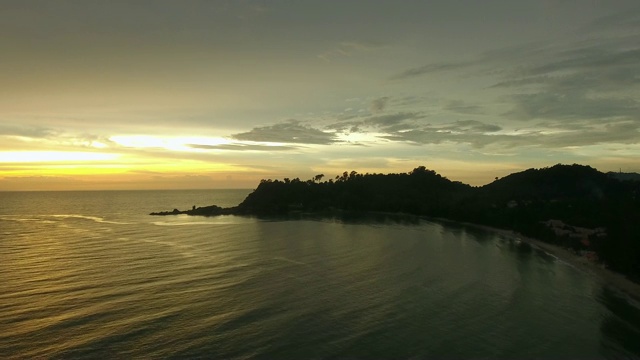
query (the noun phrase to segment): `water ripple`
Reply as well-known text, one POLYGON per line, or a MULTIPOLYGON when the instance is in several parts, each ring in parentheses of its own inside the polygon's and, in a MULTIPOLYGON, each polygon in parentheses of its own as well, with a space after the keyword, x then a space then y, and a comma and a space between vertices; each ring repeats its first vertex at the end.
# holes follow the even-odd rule
MULTIPOLYGON (((640 357, 639 343, 631 340, 640 338, 640 311, 638 305, 601 285, 576 270, 553 261, 544 261, 537 252, 520 253, 499 237, 458 227, 452 230, 438 223, 404 224, 349 224, 336 221, 262 221, 250 218, 225 217, 204 220, 176 218, 162 222, 140 215, 137 206, 153 201, 152 193, 132 193, 107 206, 89 201, 96 193, 67 199, 56 195, 47 208, 34 197, 13 205, 18 209, 30 203, 40 204, 29 213, 0 214, 0 355, 4 358, 286 358, 361 357, 365 358, 456 357, 593 357, 640 357)), ((103 199, 119 198, 111 194, 103 199)))

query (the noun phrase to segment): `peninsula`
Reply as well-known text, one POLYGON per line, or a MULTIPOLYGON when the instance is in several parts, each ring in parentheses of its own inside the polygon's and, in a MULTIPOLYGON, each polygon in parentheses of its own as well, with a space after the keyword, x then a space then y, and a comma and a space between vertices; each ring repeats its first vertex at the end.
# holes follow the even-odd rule
POLYGON ((640 281, 640 181, 626 174, 603 173, 588 166, 559 164, 551 167, 527 170, 509 175, 478 188, 456 181, 452 181, 423 166, 418 167, 407 173, 387 174, 360 174, 352 170, 325 181, 322 174, 305 181, 298 179, 262 180, 256 189, 235 207, 225 208, 214 205, 190 209, 155 212, 150 215, 176 215, 181 214, 205 216, 234 215, 274 216, 295 213, 332 214, 339 212, 375 212, 398 213, 446 219, 513 231, 523 236, 561 247, 589 261, 623 274, 635 282, 640 281))

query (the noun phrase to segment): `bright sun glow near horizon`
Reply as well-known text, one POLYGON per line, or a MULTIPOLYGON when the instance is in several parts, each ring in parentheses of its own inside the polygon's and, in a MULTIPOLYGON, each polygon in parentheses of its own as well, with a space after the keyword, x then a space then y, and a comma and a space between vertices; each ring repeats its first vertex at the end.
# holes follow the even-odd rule
POLYGON ((407 172, 422 165, 452 179, 478 186, 516 171, 562 163, 591 165, 601 171, 640 172, 640 82, 636 81, 640 68, 640 8, 636 0, 559 2, 530 0, 500 3, 434 1, 270 2, 159 2, 144 0, 136 2, 4 2, 0 16, 3 31, 0 94, 0 190, 254 188, 262 178, 310 178, 320 173, 329 178, 347 171, 386 173, 407 172))
POLYGON ((0 163, 43 163, 88 162, 95 162, 113 160, 117 159, 120 155, 116 154, 84 152, 46 151, 8 151, 4 152, 0 152, 0 163))

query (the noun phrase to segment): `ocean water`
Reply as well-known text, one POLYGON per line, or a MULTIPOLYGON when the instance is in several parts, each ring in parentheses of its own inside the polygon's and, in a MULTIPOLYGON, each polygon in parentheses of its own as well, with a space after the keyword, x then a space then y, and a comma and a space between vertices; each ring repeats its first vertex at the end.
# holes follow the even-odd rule
POLYGON ((152 217, 148 212, 214 204, 225 206, 237 205, 249 190, 210 190, 198 191, 0 192, 0 359, 67 358, 297 358, 548 357, 610 358, 640 357, 640 308, 637 302, 546 253, 493 233, 459 225, 380 216, 343 219, 261 219, 253 217, 224 216, 211 218, 186 216, 152 217))

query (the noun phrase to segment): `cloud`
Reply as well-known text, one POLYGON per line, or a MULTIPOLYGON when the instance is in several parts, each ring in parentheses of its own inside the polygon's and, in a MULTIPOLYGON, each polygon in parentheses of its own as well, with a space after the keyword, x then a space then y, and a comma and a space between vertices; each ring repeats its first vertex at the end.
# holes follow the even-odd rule
POLYGON ((502 127, 497 125, 484 123, 476 120, 465 120, 445 124, 421 126, 410 129, 406 129, 395 131, 380 137, 392 141, 408 142, 416 144, 439 144, 444 142, 467 143, 475 147, 482 147, 488 144, 501 141, 506 143, 514 140, 513 136, 498 134, 492 134, 502 130, 502 127))
POLYGON ((406 96, 402 97, 395 97, 391 99, 391 104, 395 106, 411 106, 422 105, 426 103, 432 103, 433 99, 427 97, 421 96, 406 96))
POLYGON ((442 62, 438 63, 433 63, 418 67, 409 69, 394 75, 389 78, 391 80, 402 80, 433 73, 437 73, 442 72, 458 70, 470 67, 470 66, 475 64, 477 62, 442 62))
POLYGON ((467 143, 471 144, 475 147, 484 147, 488 142, 483 135, 475 134, 472 137, 467 134, 458 134, 447 131, 443 131, 439 129, 426 127, 428 128, 408 130, 410 131, 397 132, 393 134, 382 136, 382 138, 393 141, 409 142, 417 145, 436 144, 440 144, 445 142, 462 143, 467 143))
POLYGON ((483 107, 476 105, 470 104, 466 102, 459 100, 454 100, 447 103, 444 107, 445 110, 457 113, 464 114, 483 114, 483 107))
POLYGON ((539 137, 542 142, 547 146, 552 147, 583 146, 607 143, 613 143, 636 144, 640 143, 640 124, 632 122, 625 121, 621 122, 610 123, 603 126, 596 126, 586 127, 581 130, 548 135, 539 137))
POLYGON ((327 125, 324 129, 341 133, 348 133, 363 132, 364 130, 362 129, 363 123, 361 120, 356 120, 354 121, 341 121, 327 125))
POLYGON ((500 126, 492 124, 488 124, 475 120, 466 120, 462 121, 457 121, 450 125, 443 127, 440 129, 459 133, 487 133, 496 132, 502 130, 500 126))
POLYGON ((324 128, 333 132, 345 134, 356 133, 365 133, 369 131, 389 133, 393 132, 413 129, 418 126, 417 121, 426 117, 422 112, 397 112, 397 113, 381 115, 365 116, 355 119, 351 119, 347 121, 339 121, 328 125, 324 128))
POLYGON ((372 113, 379 113, 384 111, 388 103, 390 98, 388 97, 382 97, 375 99, 371 102, 370 109, 372 113))
POLYGON ((550 93, 545 91, 532 94, 517 94, 510 97, 514 105, 512 110, 504 114, 510 118, 525 120, 538 119, 550 119, 561 120, 565 119, 578 120, 600 120, 616 118, 629 118, 634 117, 638 120, 640 105, 638 101, 630 99, 607 97, 591 97, 583 92, 550 93))
POLYGON ((257 127, 247 132, 232 135, 233 139, 245 141, 268 142, 285 143, 308 144, 319 144, 324 145, 331 144, 337 141, 335 134, 322 131, 303 124, 296 120, 288 120, 288 121, 269 126, 257 127))
MULTIPOLYGON (((392 80, 403 80, 430 74, 445 73, 460 70, 474 70, 466 73, 473 76, 496 75, 512 72, 520 68, 522 64, 526 64, 535 59, 548 55, 550 51, 554 51, 554 46, 547 43, 537 42, 531 42, 524 44, 520 44, 497 49, 488 50, 469 60, 463 61, 445 61, 434 63, 430 63, 422 66, 411 68, 391 76, 387 79, 392 80)), ((566 49, 562 47, 559 49, 566 49)))
POLYGON ((327 62, 331 62, 333 58, 345 57, 349 57, 357 53, 374 51, 385 47, 385 45, 379 43, 373 42, 351 41, 342 41, 333 48, 317 56, 327 62))
POLYGON ((32 138, 46 138, 56 136, 58 132, 50 128, 43 127, 37 126, 24 126, 4 125, 0 125, 0 135, 16 136, 32 138))
MULTIPOLYGON (((640 6, 626 11, 602 17, 582 29, 581 39, 548 43, 534 42, 488 51, 468 61, 448 61, 428 64, 406 70, 390 77, 395 80, 407 79, 430 74, 449 73, 453 71, 463 70, 479 82, 494 79, 493 85, 485 87, 487 96, 499 94, 493 101, 497 108, 506 105, 511 108, 501 114, 508 120, 543 120, 550 123, 572 123, 581 126, 602 121, 615 122, 622 120, 640 122, 640 101, 637 96, 640 91, 640 15, 640 6), (498 93, 509 91, 503 95, 498 93)), ((452 100, 441 108, 445 111, 462 114, 486 114, 490 106, 484 107, 452 100)))
MULTIPOLYGON (((506 130, 498 125, 471 120, 435 125, 423 125, 415 121, 404 120, 396 114, 390 118, 368 118, 363 124, 377 127, 386 133, 382 138, 392 141, 408 142, 414 144, 464 143, 479 148, 491 145, 504 148, 529 147, 556 149, 611 143, 628 144, 640 142, 640 100, 637 96, 640 91, 640 7, 628 14, 620 13, 599 19, 586 29, 580 40, 559 41, 554 43, 529 43, 488 51, 468 61, 445 61, 408 69, 389 78, 393 80, 403 80, 431 74, 448 74, 461 70, 472 77, 472 84, 493 81, 478 97, 488 105, 480 106, 459 100, 440 102, 442 110, 449 113, 481 115, 487 116, 490 109, 506 107, 507 111, 495 115, 504 117, 506 125, 509 120, 540 121, 524 130, 514 132, 512 126, 506 130), (495 95, 493 104, 486 100, 495 95)), ((391 102, 395 106, 398 98, 394 97, 391 102)), ((407 102, 413 103, 413 99, 408 97, 407 102)))
POLYGON ((629 49, 625 50, 613 49, 608 49, 602 46, 594 46, 592 47, 580 48, 558 55, 566 57, 558 61, 553 61, 531 68, 528 72, 534 75, 547 74, 563 71, 582 71, 605 70, 610 68, 625 67, 630 66, 637 69, 640 59, 640 49, 629 49))
POLYGON ((557 46, 545 48, 544 52, 532 56, 525 62, 504 72, 502 80, 493 84, 490 88, 507 90, 513 93, 504 97, 513 107, 503 115, 510 119, 527 120, 535 119, 558 122, 573 121, 594 122, 628 120, 640 122, 640 103, 635 95, 640 91, 640 31, 638 35, 602 38, 595 37, 584 41, 565 44, 564 48, 557 46))
POLYGON ((621 30, 626 32, 635 30, 636 32, 640 31, 640 7, 635 7, 624 11, 601 17, 579 30, 582 32, 594 32, 598 33, 614 31, 619 31, 621 30))
POLYGON ((532 85, 541 85, 549 82, 551 77, 545 76, 531 76, 533 77, 517 78, 509 78, 509 79, 497 82, 490 86, 490 88, 497 88, 522 87, 532 85))
POLYGON ((273 151, 294 150, 299 148, 295 146, 289 146, 275 145, 271 146, 255 144, 223 144, 217 145, 195 144, 189 144, 189 148, 208 150, 220 150, 243 151, 273 151))
POLYGON ((640 144, 640 124, 628 121, 624 121, 601 125, 583 125, 582 127, 564 131, 563 130, 547 131, 541 130, 513 132, 507 134, 499 132, 503 129, 498 125, 487 124, 473 120, 469 120, 436 126, 427 126, 406 131, 402 131, 382 136, 382 138, 392 141, 408 142, 416 145, 449 143, 461 143, 468 144, 475 148, 483 148, 490 145, 508 149, 523 147, 536 147, 550 149, 558 149, 579 146, 588 146, 607 143, 628 144, 640 144))
POLYGON ((367 118, 363 121, 363 125, 371 126, 375 126, 381 128, 387 128, 391 126, 395 126, 408 120, 414 120, 424 118, 423 114, 419 112, 400 112, 393 114, 372 116, 367 118))

